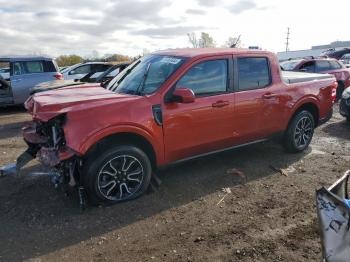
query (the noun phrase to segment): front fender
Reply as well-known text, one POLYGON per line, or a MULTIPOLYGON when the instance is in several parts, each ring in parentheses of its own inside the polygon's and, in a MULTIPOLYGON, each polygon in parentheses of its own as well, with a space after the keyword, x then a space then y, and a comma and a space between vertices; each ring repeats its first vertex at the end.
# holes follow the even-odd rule
POLYGON ((141 136, 149 142, 152 146, 156 154, 157 163, 162 163, 164 159, 163 136, 160 129, 159 134, 153 134, 149 131, 142 127, 131 125, 119 125, 115 126, 110 126, 99 130, 82 139, 80 145, 78 145, 78 148, 74 148, 67 144, 70 147, 78 152, 82 155, 85 155, 90 148, 98 142, 107 137, 113 135, 120 133, 128 133, 135 134, 141 136))

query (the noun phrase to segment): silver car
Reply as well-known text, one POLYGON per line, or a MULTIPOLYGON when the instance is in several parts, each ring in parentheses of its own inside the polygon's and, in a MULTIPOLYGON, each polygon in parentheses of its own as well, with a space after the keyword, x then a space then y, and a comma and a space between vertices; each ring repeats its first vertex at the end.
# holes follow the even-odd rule
POLYGON ((23 104, 30 95, 31 89, 37 84, 54 80, 63 79, 63 75, 59 71, 55 62, 51 57, 35 56, 15 56, 11 57, 0 57, 0 66, 4 69, 9 67, 9 76, 0 74, 1 81, 0 82, 0 106, 15 105, 23 104))

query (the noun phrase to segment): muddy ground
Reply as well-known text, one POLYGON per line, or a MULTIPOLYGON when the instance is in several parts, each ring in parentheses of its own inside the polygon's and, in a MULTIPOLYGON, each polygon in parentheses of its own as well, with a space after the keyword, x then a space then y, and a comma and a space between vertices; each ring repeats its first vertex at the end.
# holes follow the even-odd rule
MULTIPOLYGON (((19 177, 6 177, 0 179, 0 261, 222 261, 320 261, 321 253, 315 207, 315 190, 323 186, 329 186, 350 167, 350 125, 337 112, 327 124, 317 128, 311 147, 303 154, 288 154, 276 142, 267 142, 195 160, 162 170, 159 175, 163 182, 158 191, 151 192, 134 201, 108 207, 90 207, 81 215, 77 195, 73 194, 67 197, 61 192, 56 192, 47 176, 27 176, 32 172, 42 169, 38 163, 34 162, 22 172, 19 177), (247 181, 238 175, 226 172, 233 168, 243 171, 247 181), (281 174, 275 169, 286 168, 286 175, 281 174)), ((20 108, 0 109, 0 165, 12 162, 26 148, 20 136, 20 129, 23 123, 31 118, 20 108)), ((338 112, 338 105, 333 108, 338 112)))

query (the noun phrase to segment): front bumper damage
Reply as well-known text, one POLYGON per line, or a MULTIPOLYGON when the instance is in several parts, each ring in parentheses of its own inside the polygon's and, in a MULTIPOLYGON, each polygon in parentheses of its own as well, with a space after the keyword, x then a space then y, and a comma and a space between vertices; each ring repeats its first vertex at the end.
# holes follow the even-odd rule
MULTIPOLYGON (((26 126, 22 128, 23 137, 28 147, 17 159, 15 163, 9 164, 1 168, 0 169, 0 177, 19 174, 20 171, 27 163, 36 158, 46 167, 48 167, 49 171, 46 175, 50 175, 55 188, 61 186, 78 187, 78 191, 80 200, 80 205, 81 209, 85 209, 85 191, 82 185, 81 177, 82 157, 71 149, 66 146, 63 129, 60 121, 52 121, 49 123, 32 122, 26 126)), ((65 192, 68 192, 68 188, 65 187, 65 192)))
MULTIPOLYGON (((62 185, 69 185, 71 188, 81 184, 80 181, 80 171, 82 164, 81 156, 68 147, 66 145, 61 121, 53 120, 46 123, 36 122, 34 121, 22 128, 23 139, 29 147, 17 158, 16 163, 12 163, 0 168, 0 176, 17 175, 27 163, 36 158, 46 167, 50 170, 46 173, 51 176, 55 187, 56 188, 62 185)), ((85 202, 83 199, 81 202, 85 202)))

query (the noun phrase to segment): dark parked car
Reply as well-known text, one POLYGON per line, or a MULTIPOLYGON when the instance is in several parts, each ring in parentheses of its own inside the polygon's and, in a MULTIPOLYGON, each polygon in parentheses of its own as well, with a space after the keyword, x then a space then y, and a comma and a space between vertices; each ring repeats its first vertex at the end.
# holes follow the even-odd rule
POLYGON ((345 117, 346 117, 347 121, 349 121, 350 123, 350 88, 346 88, 348 89, 345 89, 342 95, 342 97, 340 103, 340 114, 345 117))
POLYGON ((322 73, 331 74, 335 76, 337 80, 338 84, 337 93, 337 99, 340 99, 341 95, 345 88, 350 87, 350 69, 346 68, 344 64, 335 59, 329 58, 316 58, 312 57, 308 58, 292 60, 285 61, 280 64, 283 71, 298 71, 312 73, 322 73))
POLYGON ((333 58, 338 60, 341 59, 342 56, 348 53, 350 53, 350 48, 345 48, 337 49, 331 48, 333 49, 329 49, 323 52, 322 51, 322 55, 324 55, 330 58, 333 58))

